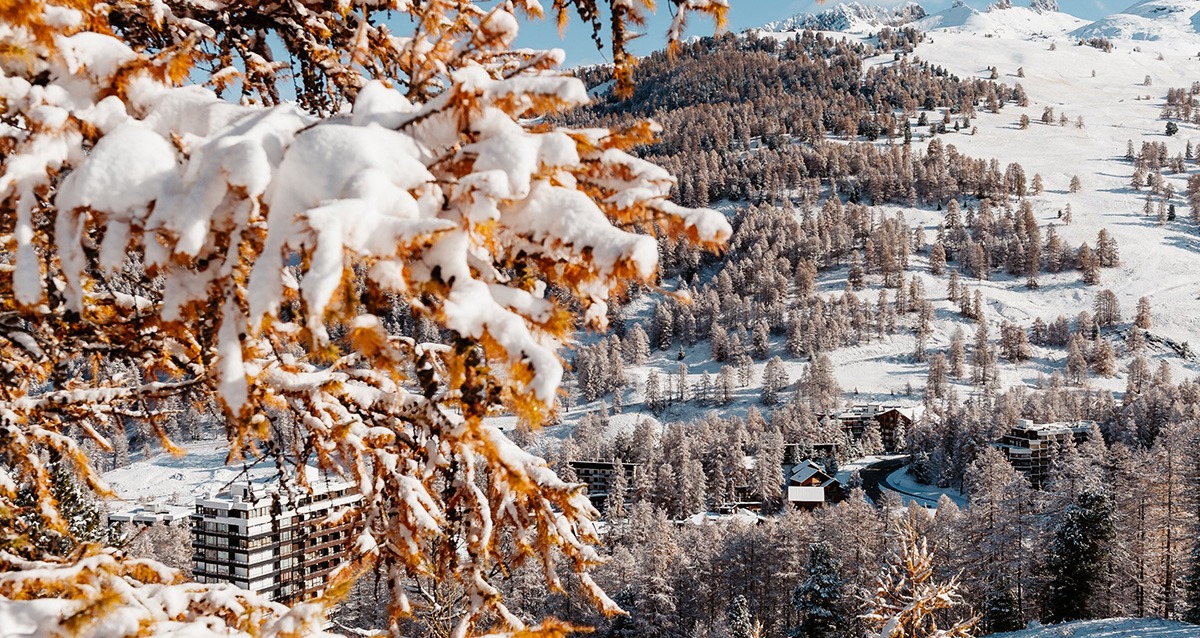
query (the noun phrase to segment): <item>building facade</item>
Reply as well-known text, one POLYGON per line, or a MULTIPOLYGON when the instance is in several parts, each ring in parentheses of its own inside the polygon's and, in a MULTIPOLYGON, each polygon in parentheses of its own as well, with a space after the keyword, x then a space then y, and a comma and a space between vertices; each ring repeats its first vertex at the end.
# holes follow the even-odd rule
POLYGON ((812 509, 823 505, 836 503, 845 499, 845 492, 840 482, 823 468, 809 459, 784 468, 785 485, 785 498, 790 505, 801 508, 812 509))
POLYGON ((313 481, 311 492, 300 490, 294 495, 281 494, 278 488, 270 489, 245 483, 234 483, 227 490, 196 500, 191 520, 195 581, 202 583, 227 582, 284 603, 292 603, 310 599, 322 593, 330 573, 348 554, 358 522, 354 517, 336 515, 362 498, 352 483, 338 481, 313 481), (337 522, 329 521, 333 514, 337 522))
POLYGON ((994 446, 1004 452, 1013 468, 1025 475, 1035 488, 1040 488, 1048 477, 1053 455, 1067 444, 1077 444, 1085 440, 1094 424, 1086 421, 1038 424, 1026 419, 1022 419, 994 446))
POLYGON ((837 423, 846 435, 855 441, 862 441, 867 435, 870 428, 877 426, 884 451, 891 453, 903 450, 906 446, 907 433, 910 429, 915 419, 919 417, 920 407, 909 407, 885 404, 858 404, 840 411, 817 415, 821 420, 831 420, 837 423))
POLYGON ((630 463, 619 463, 608 461, 570 461, 569 463, 579 482, 586 485, 589 498, 598 511, 603 512, 612 483, 617 471, 622 471, 625 475, 628 486, 632 487, 639 464, 630 463))

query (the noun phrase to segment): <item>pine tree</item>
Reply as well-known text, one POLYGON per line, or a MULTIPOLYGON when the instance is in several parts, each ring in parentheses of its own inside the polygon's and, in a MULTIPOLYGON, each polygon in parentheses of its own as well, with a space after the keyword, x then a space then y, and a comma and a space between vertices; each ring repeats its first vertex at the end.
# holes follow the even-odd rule
POLYGON ((654 321, 655 341, 658 349, 665 351, 670 349, 672 345, 674 336, 674 317, 670 310, 668 302, 660 302, 656 307, 653 315, 654 321))
POLYGON ((736 377, 737 373, 733 367, 728 365, 723 365, 719 372, 717 385, 718 401, 721 405, 725 405, 732 401, 736 391, 737 386, 736 377))
POLYGON ((946 254, 945 247, 939 242, 934 244, 930 251, 929 263, 930 265, 930 273, 935 276, 941 276, 945 270, 946 262, 946 254))
POLYGON ((1087 372, 1089 367, 1087 358, 1084 352, 1086 344, 1081 334, 1076 333, 1071 338, 1069 346, 1066 367, 1067 377, 1070 382, 1077 384, 1082 384, 1087 377, 1087 372))
POLYGON ((1144 296, 1139 298, 1137 304, 1136 313, 1134 321, 1134 326, 1142 330, 1147 330, 1151 328, 1152 324, 1152 316, 1149 298, 1144 296))
POLYGON ((728 345, 728 334, 724 327, 717 321, 713 321, 710 333, 710 342, 711 356, 712 360, 719 362, 723 362, 727 360, 729 354, 728 345))
POLYGON ((1119 251, 1116 241, 1107 230, 1102 228, 1098 233, 1095 254, 1100 267, 1109 268, 1119 266, 1120 262, 1119 251))
POLYGON ((1101 586, 1110 544, 1115 535, 1113 502, 1111 497, 1101 492, 1083 491, 1077 497, 1074 503, 1067 508, 1051 542, 1047 568, 1051 580, 1046 587, 1046 613, 1048 622, 1063 622, 1094 617, 1095 611, 1092 606, 1092 598, 1101 586))
POLYGON ((758 633, 755 628, 755 624, 750 614, 747 598, 740 594, 735 596, 730 605, 728 615, 730 631, 730 638, 757 638, 758 633))
POLYGON ((1092 369, 1097 375, 1105 377, 1110 377, 1114 375, 1116 371, 1115 354, 1114 350, 1108 341, 1097 334, 1093 341, 1091 356, 1092 369))
POLYGON ((1023 623, 1016 592, 1002 580, 988 588, 983 604, 984 610, 981 620, 981 625, 989 631, 995 633, 1016 631, 1026 627, 1023 623))
POLYGON ((628 330, 626 338, 626 345, 622 352, 626 357, 626 361, 631 365, 640 366, 645 364, 650 355, 650 351, 649 338, 640 323, 636 323, 628 330))
POLYGON ((965 336, 961 326, 956 326, 951 338, 951 342, 948 354, 949 372, 951 376, 958 378, 964 377, 964 366, 966 358, 965 336))
POLYGON ((783 361, 778 355, 770 359, 765 366, 761 394, 761 400, 764 405, 771 406, 776 404, 780 399, 780 395, 786 388, 789 383, 783 361))
POLYGON ((1094 299, 1093 307, 1094 319, 1097 325, 1104 327, 1115 325, 1121 321, 1120 303, 1115 294, 1109 289, 1105 289, 1098 292, 1094 299))
POLYGON ((657 413, 664 409, 666 404, 659 374, 657 370, 651 370, 647 377, 645 389, 644 402, 647 408, 652 412, 657 413))
POLYGON ((629 493, 629 484, 624 467, 624 462, 620 459, 614 459, 616 470, 610 483, 608 492, 605 498, 605 517, 610 521, 622 518, 626 511, 626 503, 629 493))
POLYGON ((802 616, 802 623, 793 635, 804 638, 838 638, 845 631, 847 624, 844 595, 842 590, 847 581, 841 576, 841 565, 831 552, 827 544, 819 542, 812 545, 806 569, 807 577, 792 593, 792 604, 802 616))

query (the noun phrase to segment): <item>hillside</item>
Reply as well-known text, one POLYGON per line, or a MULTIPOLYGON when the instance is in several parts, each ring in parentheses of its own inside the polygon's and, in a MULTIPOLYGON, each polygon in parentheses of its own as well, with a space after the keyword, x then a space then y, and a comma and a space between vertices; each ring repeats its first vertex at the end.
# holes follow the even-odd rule
POLYGON ((1015 6, 1010 8, 979 11, 958 0, 949 8, 914 22, 910 25, 926 31, 936 30, 948 32, 967 33, 982 37, 1053 37, 1086 25, 1086 21, 1062 12, 1042 12, 1026 7, 1015 6))
POLYGON ((863 33, 875 30, 883 26, 897 26, 922 19, 927 15, 923 7, 913 1, 894 7, 885 7, 852 3, 840 3, 820 12, 800 14, 788 19, 763 25, 762 31, 780 33, 806 30, 833 31, 863 33))
MULTIPOLYGON (((1125 157, 1127 143, 1164 142, 1171 157, 1200 142, 1197 126, 1180 121, 1178 135, 1165 136, 1161 116, 1168 88, 1189 86, 1195 79, 1190 54, 1166 43, 1118 41, 1113 53, 1078 45, 1065 28, 1080 21, 1060 13, 1041 13, 1020 7, 982 13, 960 6, 942 13, 942 18, 957 17, 951 26, 933 29, 907 59, 949 74, 950 82, 987 81, 995 67, 997 84, 1020 85, 1028 99, 1027 106, 1009 104, 996 112, 979 103, 968 127, 935 136, 938 144, 974 158, 994 158, 1001 167, 1019 162, 1028 178, 1039 175, 1046 191, 1028 196, 1043 237, 1052 229, 1068 247, 1093 244, 1102 229, 1120 246, 1120 266, 1103 270, 1099 285, 1084 285, 1076 272, 1043 274, 1036 289, 1027 288, 1022 278, 999 271, 964 283, 982 296, 991 339, 997 339, 1006 321, 1025 327, 1090 310, 1098 291, 1112 290, 1119 302, 1123 319, 1111 335, 1118 359, 1114 376, 1092 376, 1089 386, 1120 394, 1125 388, 1130 354, 1120 341, 1140 298, 1146 297, 1154 311, 1147 355, 1153 367, 1163 362, 1178 375, 1191 376, 1200 370, 1184 345, 1200 342, 1200 326, 1190 319, 1200 311, 1200 287, 1193 274, 1199 248, 1197 224, 1186 217, 1185 182, 1194 169, 1162 176, 1175 195, 1161 200, 1181 211, 1177 219, 1161 225, 1143 213, 1146 193, 1129 187, 1134 167, 1125 157), (983 37, 970 25, 990 25, 997 37, 983 37), (1034 122, 1026 131, 1018 126, 1022 114, 1034 122), (1074 176, 1081 182, 1080 193, 1069 192, 1074 176), (1049 125, 1040 121, 1048 108, 1053 113, 1049 125), (1058 216, 1070 207, 1070 225, 1058 216)), ((646 149, 651 156, 667 155, 684 136, 701 134, 703 128, 681 126, 697 107, 682 100, 685 84, 702 91, 704 103, 746 99, 745 109, 760 110, 764 129, 787 131, 807 120, 786 117, 793 107, 767 107, 766 97, 696 80, 689 73, 718 63, 713 54, 685 52, 682 62, 639 88, 635 111, 654 115, 680 133, 665 138, 663 146, 646 149)), ((928 367, 912 358, 915 341, 911 324, 892 336, 830 351, 838 382, 852 400, 905 398, 917 401, 928 367)), ((945 215, 941 202, 912 206, 878 200, 870 210, 887 218, 900 214, 928 240, 913 252, 905 276, 920 280, 935 313, 928 350, 946 350, 957 327, 972 335, 976 324, 960 316, 958 306, 946 296, 947 277, 930 275, 929 250, 945 215)), ((671 376, 681 362, 687 367, 689 386, 718 373, 721 364, 711 360, 702 334, 701 343, 652 355, 645 366, 632 366, 622 422, 638 419, 649 369, 671 376)), ((999 365, 1001 387, 1034 386, 1066 366, 1065 349, 1034 345, 1030 359, 999 365)), ((768 139, 751 137, 749 153, 736 146, 717 152, 724 162, 756 161, 762 157, 785 157, 788 146, 768 139)), ((754 362, 756 379, 761 379, 768 356, 781 356, 790 382, 802 376, 807 360, 788 354, 783 336, 772 336, 770 355, 754 362)), ((845 291, 848 272, 845 265, 820 269, 816 292, 827 300, 845 291)), ((865 73, 886 73, 902 68, 895 54, 883 52, 862 62, 865 73)), ((628 306, 626 323, 641 322, 649 333, 653 300, 644 298, 628 306)), ((755 387, 740 391, 729 409, 735 414, 758 402, 755 387)), ((736 169, 732 164, 708 177, 709 192, 728 197, 716 180, 729 179, 736 169)), ((878 276, 869 276, 859 298, 872 300, 886 287, 878 276)), ((959 108, 945 101, 923 115, 933 123, 959 108)), ((913 149, 923 153, 933 140, 925 129, 914 127, 913 149)), ((682 419, 702 408, 675 405, 657 418, 682 419)), ((837 144, 863 144, 864 137, 835 133, 826 139, 837 144)), ((880 44, 868 35, 838 34, 853 43, 880 44)), ((733 217, 744 203, 736 200, 717 203, 733 217)), ((807 103, 823 110, 839 108, 812 96, 807 103)), ((806 133, 796 129, 791 142, 804 148, 806 133)), ((753 67, 766 77, 777 73, 771 65, 753 67)), ((597 405, 578 406, 568 422, 597 405)), ((885 150, 893 143, 880 137, 873 145, 885 150)), ((975 208, 974 198, 965 197, 961 205, 975 208)), ((931 106, 928 96, 915 99, 931 106)), ((601 104, 604 111, 621 105, 601 104)))
POLYGON ((1073 32, 1072 35, 1083 38, 1100 37, 1111 39, 1137 41, 1163 41, 1177 47, 1183 46, 1194 47, 1200 43, 1200 4, 1192 0, 1143 0, 1122 11, 1113 14, 1073 32))

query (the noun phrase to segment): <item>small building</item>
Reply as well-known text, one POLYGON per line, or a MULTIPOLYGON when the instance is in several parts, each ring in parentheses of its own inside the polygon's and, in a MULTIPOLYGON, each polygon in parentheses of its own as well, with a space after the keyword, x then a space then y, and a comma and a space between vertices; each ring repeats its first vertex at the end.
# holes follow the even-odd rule
POLYGON ((992 445, 1003 451, 1013 468, 1025 475, 1034 487, 1040 488, 1047 479, 1053 455, 1068 444, 1077 444, 1086 440, 1095 423, 1088 421, 1081 421, 1038 424, 1026 419, 1021 419, 1000 441, 992 445))
POLYGON ((569 464, 577 477, 578 481, 586 485, 589 498, 598 511, 603 512, 612 483, 619 466, 625 477, 627 486, 632 487, 639 464, 631 463, 619 463, 611 461, 570 461, 569 464))
POLYGON ((330 572, 348 556, 358 521, 348 516, 332 523, 329 518, 362 499, 353 483, 334 480, 310 480, 311 491, 301 490, 295 495, 282 494, 278 485, 266 486, 235 482, 225 490, 196 500, 191 520, 195 581, 201 583, 226 582, 288 604, 315 598, 323 592, 330 572))
POLYGON ((856 441, 862 441, 866 436, 870 427, 874 426, 878 427, 881 441, 885 452, 895 452, 904 448, 906 433, 919 416, 920 407, 908 407, 895 404, 879 404, 857 404, 838 412, 819 414, 819 419, 836 421, 846 435, 856 441))
POLYGON ((110 524, 124 523, 142 525, 153 525, 157 523, 174 524, 187 519, 188 515, 183 507, 177 506, 173 507, 160 503, 150 503, 127 510, 110 513, 107 518, 110 524))
POLYGON ((784 489, 787 502, 796 507, 813 508, 842 501, 845 496, 844 488, 837 479, 811 460, 806 461, 786 468, 784 489))

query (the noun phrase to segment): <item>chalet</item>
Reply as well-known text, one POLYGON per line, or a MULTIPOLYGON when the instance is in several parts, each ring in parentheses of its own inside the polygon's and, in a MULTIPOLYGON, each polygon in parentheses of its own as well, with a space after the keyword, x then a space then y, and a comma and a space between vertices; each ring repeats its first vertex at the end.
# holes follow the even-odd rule
POLYGON ((919 417, 920 407, 908 407, 892 404, 858 404, 841 411, 817 415, 823 421, 833 420, 838 423, 847 436, 856 441, 861 441, 867 434, 870 427, 874 426, 878 427, 884 450, 890 452, 902 450, 905 444, 905 434, 911 427, 915 419, 919 417))
POLYGON ((628 485, 632 487, 639 464, 629 463, 618 463, 610 461, 570 461, 569 464, 576 474, 578 481, 586 485, 589 498, 598 511, 603 511, 613 479, 616 475, 619 466, 624 473, 628 485))
POLYGON ((795 507, 812 508, 841 501, 845 495, 844 490, 840 482, 811 460, 808 460, 785 469, 785 492, 786 500, 795 507))
POLYGON ((1068 444, 1078 444, 1086 439, 1095 423, 1087 421, 1065 422, 1037 424, 1022 418, 1000 441, 992 445, 1005 453, 1011 465, 1026 476, 1034 487, 1041 487, 1047 478, 1053 454, 1068 444))

